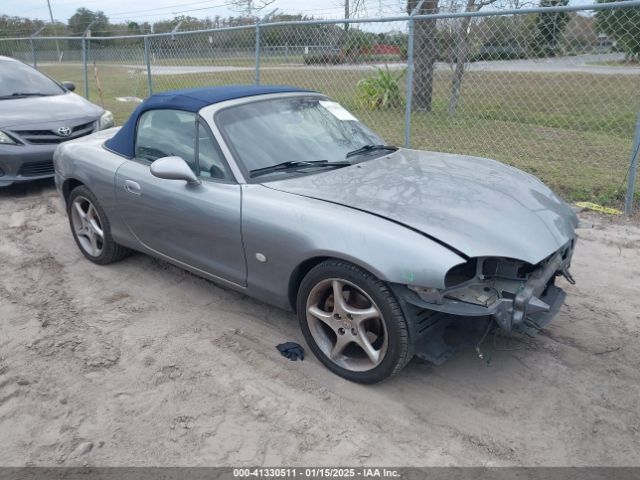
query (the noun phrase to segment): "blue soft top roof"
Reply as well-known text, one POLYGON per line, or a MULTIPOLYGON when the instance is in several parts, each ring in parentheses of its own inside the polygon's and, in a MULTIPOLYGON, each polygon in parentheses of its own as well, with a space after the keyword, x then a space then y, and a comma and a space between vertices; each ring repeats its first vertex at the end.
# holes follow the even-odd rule
POLYGON ((123 126, 112 138, 105 142, 105 146, 112 151, 131 159, 134 155, 135 132, 139 116, 148 110, 161 109, 171 109, 195 112, 209 105, 225 101, 244 97, 276 93, 297 92, 310 92, 307 90, 286 86, 231 85, 227 86, 177 90, 159 93, 152 95, 137 107, 123 126))

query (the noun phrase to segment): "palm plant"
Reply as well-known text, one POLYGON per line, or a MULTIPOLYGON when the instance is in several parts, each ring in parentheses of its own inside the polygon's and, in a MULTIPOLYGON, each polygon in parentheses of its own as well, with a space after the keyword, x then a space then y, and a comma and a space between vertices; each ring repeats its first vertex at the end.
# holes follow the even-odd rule
POLYGON ((375 110, 398 108, 404 106, 404 98, 401 87, 401 80, 405 73, 405 69, 398 72, 391 72, 387 66, 383 69, 379 68, 375 75, 361 80, 357 83, 358 97, 363 106, 375 110))

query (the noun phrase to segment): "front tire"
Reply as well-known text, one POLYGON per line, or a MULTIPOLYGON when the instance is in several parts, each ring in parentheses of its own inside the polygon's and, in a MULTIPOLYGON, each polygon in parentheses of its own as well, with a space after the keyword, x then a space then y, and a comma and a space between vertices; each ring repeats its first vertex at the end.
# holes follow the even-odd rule
POLYGON ((112 238, 110 224, 104 210, 96 197, 87 187, 82 185, 77 187, 71 192, 67 205, 67 211, 74 240, 85 257, 96 264, 104 265, 121 260, 129 254, 130 250, 116 243, 112 238))
POLYGON ((325 366, 335 373, 351 381, 368 384, 380 382, 400 371, 413 356, 413 348, 409 334, 408 324, 395 297, 387 285, 366 271, 352 264, 338 260, 327 260, 313 268, 304 278, 299 288, 297 299, 297 312, 302 331, 308 344, 315 355, 325 366))

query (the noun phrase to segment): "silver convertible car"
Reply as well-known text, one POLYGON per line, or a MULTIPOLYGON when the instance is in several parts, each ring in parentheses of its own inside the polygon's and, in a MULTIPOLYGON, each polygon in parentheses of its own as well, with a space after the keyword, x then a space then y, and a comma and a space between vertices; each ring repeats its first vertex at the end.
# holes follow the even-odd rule
POLYGON ((72 232, 80 251, 91 261, 102 265, 122 259, 132 250, 142 251, 275 306, 296 311, 307 344, 322 363, 339 375, 359 383, 375 383, 401 370, 414 355, 438 364, 450 357, 457 347, 447 340, 447 329, 462 319, 511 331, 530 332, 540 330, 560 310, 565 294, 555 283, 560 276, 573 283, 568 271, 576 239, 577 218, 567 204, 533 176, 495 161, 458 155, 404 149, 384 144, 383 140, 339 104, 319 93, 281 86, 233 86, 167 92, 153 95, 137 108, 122 128, 107 130, 59 145, 54 156, 57 186, 66 204, 72 232))

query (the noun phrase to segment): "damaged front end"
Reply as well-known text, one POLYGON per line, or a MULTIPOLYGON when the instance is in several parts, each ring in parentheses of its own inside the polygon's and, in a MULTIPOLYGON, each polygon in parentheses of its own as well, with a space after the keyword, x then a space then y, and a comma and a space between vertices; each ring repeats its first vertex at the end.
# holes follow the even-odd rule
POLYGON ((548 324, 561 308, 565 298, 565 292, 554 284, 556 277, 562 276, 571 284, 575 283, 569 271, 575 243, 575 238, 535 266, 516 259, 488 257, 472 258, 465 263, 453 267, 446 275, 445 288, 441 289, 412 286, 398 286, 394 288, 406 312, 413 321, 413 333, 416 340, 416 355, 437 364, 441 363, 452 355, 455 350, 445 339, 445 330, 452 325, 474 317, 491 318, 503 331, 515 331, 532 335, 548 324))

